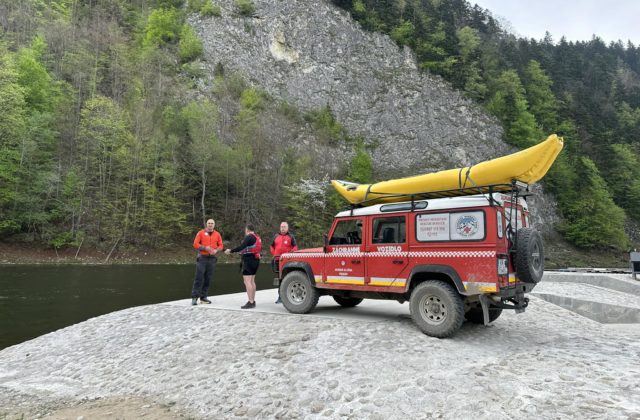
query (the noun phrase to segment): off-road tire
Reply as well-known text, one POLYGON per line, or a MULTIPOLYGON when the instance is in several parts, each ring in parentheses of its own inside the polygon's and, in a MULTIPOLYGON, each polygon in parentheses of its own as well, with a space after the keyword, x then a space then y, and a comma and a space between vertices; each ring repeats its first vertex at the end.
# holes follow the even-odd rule
POLYGON ((453 287, 444 281, 436 280, 430 280, 419 284, 413 291, 410 298, 410 312, 413 320, 422 332, 433 337, 444 338, 449 337, 456 333, 464 321, 464 303, 462 298, 453 287))
MULTIPOLYGON (((465 315, 466 320, 474 324, 484 324, 484 319, 483 312, 481 307, 475 307, 468 310, 465 315)), ((494 321, 499 318, 502 312, 502 308, 489 308, 489 321, 490 323, 494 321)))
POLYGON ((537 283, 541 280, 544 273, 544 248, 541 236, 535 229, 526 227, 517 231, 517 248, 515 258, 515 268, 519 280, 528 283, 537 283))
POLYGON ((333 298, 340 306, 345 307, 354 307, 360 304, 363 300, 362 298, 343 297, 341 296, 333 296, 333 298))
POLYGON ((316 288, 305 273, 301 271, 292 271, 285 276, 280 286, 280 295, 283 305, 289 312, 299 314, 309 313, 314 310, 318 302, 320 294, 316 288))

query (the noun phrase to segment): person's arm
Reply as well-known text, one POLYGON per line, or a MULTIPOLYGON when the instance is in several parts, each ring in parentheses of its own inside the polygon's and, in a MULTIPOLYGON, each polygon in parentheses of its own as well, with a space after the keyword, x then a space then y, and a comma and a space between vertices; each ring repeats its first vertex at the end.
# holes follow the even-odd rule
POLYGON ((292 233, 291 235, 290 233, 291 241, 291 243, 292 247, 291 252, 299 250, 298 249, 298 248, 296 240, 292 233))
POLYGON ((251 235, 246 235, 241 244, 237 247, 229 250, 231 254, 232 253, 236 253, 241 251, 254 244, 255 244, 255 237, 251 235))
POLYGON ((276 234, 274 237, 270 246, 270 252, 273 256, 275 253, 275 242, 278 235, 276 234))
POLYGON ((222 251, 224 248, 222 239, 220 233, 216 231, 216 242, 214 248, 217 251, 222 251))

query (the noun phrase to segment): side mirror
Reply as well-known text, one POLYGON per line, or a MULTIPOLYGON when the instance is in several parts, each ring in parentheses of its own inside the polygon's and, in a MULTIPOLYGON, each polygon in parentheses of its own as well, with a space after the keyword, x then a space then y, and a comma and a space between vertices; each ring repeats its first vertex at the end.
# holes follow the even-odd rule
POLYGON ((329 243, 328 234, 325 233, 323 236, 324 243, 323 248, 323 252, 326 253, 328 252, 328 247, 329 243))

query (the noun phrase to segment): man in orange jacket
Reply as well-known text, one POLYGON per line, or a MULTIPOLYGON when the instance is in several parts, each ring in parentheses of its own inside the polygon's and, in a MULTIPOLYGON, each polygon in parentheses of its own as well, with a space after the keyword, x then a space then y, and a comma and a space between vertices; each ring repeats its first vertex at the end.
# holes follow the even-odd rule
POLYGON ((217 259, 217 252, 223 250, 223 243, 219 232, 215 230, 215 221, 212 219, 207 220, 205 228, 199 231, 196 236, 193 243, 193 247, 199 251, 197 259, 195 276, 191 295, 192 299, 192 305, 197 305, 198 297, 201 303, 211 304, 207 294, 216 265, 217 259))

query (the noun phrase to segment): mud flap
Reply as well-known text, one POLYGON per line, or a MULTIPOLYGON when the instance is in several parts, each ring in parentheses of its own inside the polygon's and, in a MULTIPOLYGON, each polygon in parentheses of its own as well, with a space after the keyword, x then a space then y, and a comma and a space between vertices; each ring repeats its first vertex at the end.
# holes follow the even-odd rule
POLYGON ((489 323, 489 312, 490 300, 488 296, 484 294, 480 294, 479 296, 480 302, 482 308, 484 325, 488 325, 489 323))

